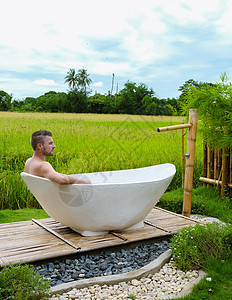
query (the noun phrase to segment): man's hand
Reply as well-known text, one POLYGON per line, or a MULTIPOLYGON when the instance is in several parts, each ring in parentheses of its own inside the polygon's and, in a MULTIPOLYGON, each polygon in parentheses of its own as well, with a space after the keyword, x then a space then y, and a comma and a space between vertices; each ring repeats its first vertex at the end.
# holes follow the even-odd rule
POLYGON ((70 182, 68 183, 83 184, 91 184, 91 181, 87 180, 78 179, 73 177, 69 175, 65 175, 68 176, 68 180, 70 181, 74 181, 75 182, 70 182))

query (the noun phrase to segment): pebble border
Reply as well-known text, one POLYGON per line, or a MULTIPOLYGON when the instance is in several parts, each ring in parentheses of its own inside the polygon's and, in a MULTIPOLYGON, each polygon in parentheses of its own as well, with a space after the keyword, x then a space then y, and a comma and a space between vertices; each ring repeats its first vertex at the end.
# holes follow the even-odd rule
MULTIPOLYGON (((169 250, 162 254, 156 259, 150 263, 140 269, 121 274, 84 279, 58 285, 51 288, 51 292, 53 295, 51 299, 55 300, 56 299, 62 300, 69 299, 98 299, 96 298, 78 298, 78 290, 86 288, 90 289, 92 285, 93 286, 104 286, 105 288, 108 286, 116 286, 114 285, 130 282, 135 285, 137 280, 143 279, 149 275, 149 277, 158 272, 170 261, 171 257, 171 251, 169 250)), ((184 286, 173 294, 168 294, 168 299, 172 299, 182 297, 190 293, 191 293, 193 286, 199 282, 206 274, 204 271, 200 270, 191 280, 186 282, 184 286)), ((124 299, 124 298, 119 298, 117 296, 108 299, 124 299)), ((155 297, 149 298, 135 298, 138 299, 155 299, 155 297)), ((103 299, 107 299, 109 298, 101 298, 103 299)), ((161 299, 165 299, 165 294, 164 298, 161 299)))
POLYGON ((133 279, 139 279, 148 275, 149 274, 153 274, 159 271, 165 263, 169 261, 171 257, 171 252, 172 251, 168 250, 162 254, 156 259, 150 263, 139 269, 125 273, 113 275, 92 278, 74 281, 67 283, 62 284, 52 287, 51 288, 51 292, 54 293, 59 293, 66 292, 74 288, 78 289, 93 285, 117 284, 124 281, 129 281, 133 279))
MULTIPOLYGON (((88 297, 86 298, 79 298, 78 294, 78 290, 85 288, 89 289, 100 286, 105 287, 106 290, 111 288, 111 290, 118 287, 117 284, 122 285, 127 285, 126 282, 131 282, 131 284, 136 286, 136 281, 140 279, 144 281, 148 280, 149 282, 153 274, 160 272, 163 267, 165 268, 172 267, 167 265, 171 258, 171 251, 167 250, 156 259, 150 263, 140 269, 125 273, 121 274, 99 277, 75 281, 67 283, 52 287, 50 290, 52 294, 52 300, 80 299, 99 299, 97 298, 88 297)), ((153 295, 142 296, 136 299, 161 299, 171 299, 180 298, 190 294, 194 286, 202 280, 207 274, 203 270, 199 270, 184 286, 175 293, 167 294, 169 295, 160 294, 159 298, 158 298, 153 295)), ((205 223, 210 223, 214 221, 220 222, 218 219, 214 218, 205 217, 201 215, 191 215, 191 218, 203 221, 205 223)), ((119 298, 115 296, 106 297, 108 298, 103 297, 102 299, 123 299, 125 298, 119 298)), ((126 295, 125 299, 129 299, 126 295)))

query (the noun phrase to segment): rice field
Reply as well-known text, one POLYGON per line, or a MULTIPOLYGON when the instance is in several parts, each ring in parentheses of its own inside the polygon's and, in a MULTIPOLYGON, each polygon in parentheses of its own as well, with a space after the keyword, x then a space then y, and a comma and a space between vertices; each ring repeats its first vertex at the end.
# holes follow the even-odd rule
MULTIPOLYGON (((175 164, 177 172, 169 189, 174 189, 180 186, 182 182, 181 167, 181 130, 157 133, 157 128, 181 123, 182 117, 152 116, 110 115, 88 114, 28 113, 0 112, 0 154, 1 158, 0 169, 0 209, 14 209, 28 207, 38 208, 39 206, 21 179, 20 174, 23 170, 25 162, 33 153, 30 143, 31 134, 35 131, 41 129, 50 130, 53 134, 53 139, 56 146, 53 157, 47 159, 52 164, 56 171, 69 174, 136 168, 169 162, 175 164)), ((198 133, 196 147, 196 158, 194 174, 195 186, 202 172, 202 158, 203 154, 202 145, 202 137, 198 133)))

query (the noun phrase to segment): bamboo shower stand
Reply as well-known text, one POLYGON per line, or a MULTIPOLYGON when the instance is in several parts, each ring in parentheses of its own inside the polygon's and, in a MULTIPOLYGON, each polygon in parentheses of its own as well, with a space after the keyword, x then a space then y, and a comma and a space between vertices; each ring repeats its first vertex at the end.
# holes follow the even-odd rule
POLYGON ((184 156, 186 157, 185 175, 184 182, 184 188, 183 205, 182 214, 187 217, 190 217, 191 209, 192 196, 193 176, 195 157, 196 132, 197 132, 198 110, 196 109, 190 109, 189 112, 189 123, 187 124, 183 124, 177 125, 158 128, 157 131, 160 132, 181 129, 188 128, 187 148, 187 152, 184 156))

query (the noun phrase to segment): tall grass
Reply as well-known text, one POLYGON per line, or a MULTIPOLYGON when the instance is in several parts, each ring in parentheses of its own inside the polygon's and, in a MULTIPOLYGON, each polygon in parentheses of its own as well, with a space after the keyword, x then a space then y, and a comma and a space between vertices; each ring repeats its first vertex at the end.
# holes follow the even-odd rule
MULTIPOLYGON (((161 133, 157 133, 157 128, 181 123, 181 117, 163 117, 116 115, 76 114, 19 113, 0 112, 0 154, 1 158, 0 169, 0 209, 13 209, 27 207, 40 207, 22 181, 20 174, 23 170, 26 159, 33 154, 30 144, 30 137, 33 132, 40 129, 50 130, 53 134, 53 138, 56 145, 54 156, 48 159, 56 171, 71 174, 89 172, 98 172, 106 170, 111 170, 135 168, 169 162, 175 164, 177 173, 170 187, 172 189, 181 186, 181 130, 161 133)), ((194 182, 197 183, 202 171, 202 138, 198 135, 196 149, 196 163, 194 173, 194 182)))

